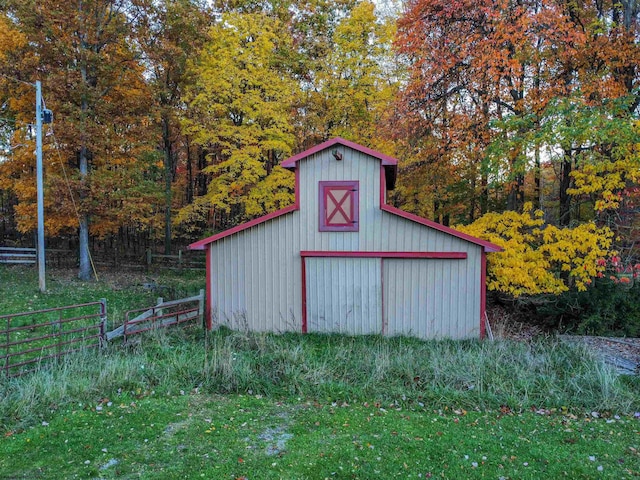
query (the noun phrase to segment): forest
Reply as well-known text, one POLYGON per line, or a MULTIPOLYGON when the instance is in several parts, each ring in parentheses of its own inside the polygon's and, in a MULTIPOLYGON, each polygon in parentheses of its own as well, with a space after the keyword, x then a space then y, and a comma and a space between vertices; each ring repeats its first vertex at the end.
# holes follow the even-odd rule
MULTIPOLYGON (((408 0, 401 3, 348 0, 82 0, 0 0, 0 244, 15 242, 31 245, 37 219, 34 145, 35 81, 42 81, 44 106, 53 112, 53 122, 44 126, 45 224, 48 245, 65 242, 84 252, 98 241, 103 248, 121 251, 135 246, 160 246, 167 253, 196 240, 293 203, 293 175, 277 165, 288 157, 337 135, 399 158, 398 184, 387 200, 392 205, 496 243, 505 250, 489 257, 488 289, 505 298, 543 298, 550 319, 594 299, 619 298, 580 312, 594 323, 628 334, 640 332, 640 309, 636 279, 640 269, 640 189, 640 29, 640 8, 635 0, 408 0), (634 318, 633 326, 620 325, 620 317, 634 318)), ((80 262, 79 278, 91 278, 89 266, 80 262)))

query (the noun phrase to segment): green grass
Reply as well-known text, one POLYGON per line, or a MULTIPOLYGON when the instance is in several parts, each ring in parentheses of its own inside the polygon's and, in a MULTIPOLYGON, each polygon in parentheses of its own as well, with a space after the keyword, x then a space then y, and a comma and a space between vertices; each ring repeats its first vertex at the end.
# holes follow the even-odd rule
MULTIPOLYGON (((72 355, 57 363, 43 364, 35 374, 0 380, 0 478, 211 478, 429 478, 601 478, 625 478, 639 475, 640 420, 633 417, 640 404, 640 382, 631 377, 619 377, 586 349, 545 338, 531 342, 423 341, 405 338, 349 337, 336 335, 258 334, 221 330, 207 334, 193 327, 139 335, 139 343, 113 342, 104 349, 72 355)), ((137 286, 138 279, 129 279, 129 286, 106 281, 85 283, 70 278, 49 281, 50 292, 42 296, 49 302, 99 295, 127 309, 147 305, 156 295, 137 286)), ((13 288, 0 284, 13 306, 30 299, 38 283, 33 272, 26 272, 22 286, 18 269, 0 269, 0 278, 14 282, 13 288)), ((198 276, 172 276, 162 281, 183 297, 200 288, 198 276)))
POLYGON ((94 303, 104 298, 107 302, 107 331, 123 323, 126 311, 147 307, 155 304, 159 295, 169 300, 196 294, 205 285, 201 275, 187 271, 160 275, 153 275, 101 272, 98 281, 83 282, 77 279, 73 270, 54 270, 49 272, 46 292, 39 292, 37 274, 34 268, 20 266, 14 267, 0 266, 0 316, 15 313, 26 313, 17 317, 5 318, 0 321, 1 342, 14 345, 2 349, 1 353, 11 353, 8 371, 11 375, 32 370, 41 356, 52 356, 86 346, 97 345, 100 340, 91 337, 99 334, 100 316, 100 306, 94 303), (42 310, 58 307, 89 303, 93 305, 43 313, 42 310), (23 326, 30 328, 16 331, 16 327, 23 326), (152 283, 156 288, 147 288, 152 283), (8 326, 15 331, 7 331, 8 326))
POLYGON ((99 281, 82 281, 77 279, 73 270, 48 270, 46 282, 47 292, 40 292, 38 286, 38 274, 36 268, 23 266, 9 267, 0 264, 0 315, 37 310, 97 301, 103 298, 107 299, 107 309, 111 325, 121 323, 127 310, 153 305, 158 297, 169 300, 196 295, 205 284, 204 273, 191 271, 159 273, 98 272, 99 281), (146 283, 153 283, 158 287, 154 289, 145 288, 146 283))
POLYGON ((197 326, 186 330, 161 331, 139 336, 140 344, 125 346, 118 340, 102 350, 67 357, 58 364, 43 365, 38 372, 21 378, 5 379, 0 383, 0 429, 6 431, 18 430, 37 424, 52 412, 62 410, 77 402, 90 403, 118 392, 141 392, 153 390, 162 395, 195 389, 210 394, 257 394, 276 399, 302 398, 325 402, 378 402, 405 405, 427 405, 433 408, 495 409, 505 404, 515 410, 535 408, 567 408, 578 413, 594 411, 618 413, 634 412, 640 403, 640 384, 619 377, 588 351, 549 339, 528 343, 466 341, 421 341, 403 338, 362 337, 358 338, 334 335, 252 334, 222 330, 205 335, 197 326))
POLYGON ((505 413, 498 410, 473 411, 469 412, 371 403, 330 403, 290 399, 284 402, 258 396, 238 395, 223 396, 192 392, 170 396, 147 392, 136 397, 127 393, 86 404, 74 404, 45 419, 41 425, 3 438, 0 442, 0 475, 4 478, 209 478, 312 479, 335 478, 510 478, 527 479, 550 478, 629 478, 639 475, 640 421, 629 416, 602 418, 556 413, 505 413))

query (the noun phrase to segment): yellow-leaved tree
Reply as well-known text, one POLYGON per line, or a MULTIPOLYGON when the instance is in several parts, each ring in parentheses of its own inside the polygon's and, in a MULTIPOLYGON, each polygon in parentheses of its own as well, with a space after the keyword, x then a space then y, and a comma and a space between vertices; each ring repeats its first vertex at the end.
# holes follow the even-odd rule
POLYGON ((280 208, 293 202, 293 176, 276 165, 291 152, 294 142, 291 115, 297 87, 283 65, 281 55, 289 49, 290 37, 280 21, 262 13, 228 13, 209 31, 209 40, 191 69, 196 83, 187 93, 190 110, 183 123, 184 132, 207 151, 208 166, 204 170, 210 177, 207 194, 180 212, 177 220, 192 222, 195 215, 206 213, 211 209, 225 214, 227 221, 216 221, 216 228, 224 228, 241 220, 280 208))
POLYGON ((374 2, 363 1, 356 4, 348 15, 339 22, 331 38, 333 48, 327 55, 320 70, 315 74, 311 87, 304 89, 303 93, 306 97, 306 121, 310 129, 309 133, 321 141, 338 136, 390 153, 393 147, 386 136, 380 135, 379 128, 385 116, 389 114, 394 96, 398 89, 398 63, 393 57, 391 45, 395 30, 395 23, 376 18, 374 2))
POLYGON ((572 228, 560 228, 545 223, 542 210, 534 210, 531 203, 526 203, 522 213, 511 211, 500 213, 488 213, 469 225, 456 227, 460 231, 492 242, 504 248, 502 252, 488 254, 487 285, 489 289, 516 296, 542 294, 559 294, 573 287, 584 291, 596 275, 605 270, 605 262, 601 261, 614 253, 610 251, 613 234, 608 227, 599 228, 592 222, 587 222, 572 228))

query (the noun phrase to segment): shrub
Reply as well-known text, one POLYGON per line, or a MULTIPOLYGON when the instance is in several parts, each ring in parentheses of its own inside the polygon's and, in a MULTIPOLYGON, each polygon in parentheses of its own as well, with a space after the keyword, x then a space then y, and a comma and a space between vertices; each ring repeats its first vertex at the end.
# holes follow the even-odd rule
POLYGON ((587 291, 581 292, 572 291, 563 293, 555 297, 549 297, 537 307, 537 318, 548 327, 581 334, 636 337, 640 336, 640 283, 636 281, 629 285, 624 285, 607 278, 596 278, 594 283, 587 291))

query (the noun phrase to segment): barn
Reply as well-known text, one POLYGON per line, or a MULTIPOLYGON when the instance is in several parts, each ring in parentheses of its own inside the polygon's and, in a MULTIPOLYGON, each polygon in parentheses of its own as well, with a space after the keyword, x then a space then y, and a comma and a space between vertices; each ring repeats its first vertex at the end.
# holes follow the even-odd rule
POLYGON ((501 250, 495 245, 385 204, 387 191, 394 188, 397 166, 396 159, 341 138, 334 138, 284 161, 280 165, 295 172, 295 201, 293 205, 191 244, 190 249, 206 250, 207 325, 209 329, 224 325, 237 329, 260 331, 336 332, 353 335, 362 334, 403 335, 424 338, 482 338, 485 331, 485 293, 486 253, 501 250))

